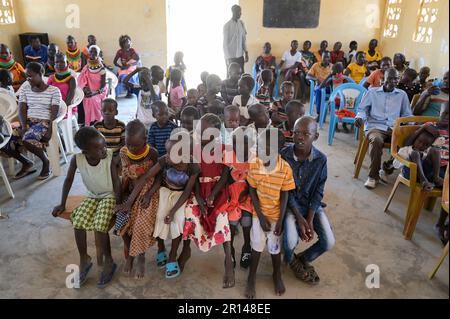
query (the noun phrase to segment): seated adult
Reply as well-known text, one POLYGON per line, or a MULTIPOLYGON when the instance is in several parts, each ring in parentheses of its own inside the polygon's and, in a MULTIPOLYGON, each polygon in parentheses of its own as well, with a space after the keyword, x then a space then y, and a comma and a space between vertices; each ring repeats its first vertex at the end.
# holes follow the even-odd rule
MULTIPOLYGON (((296 82, 300 82, 302 85, 300 92, 302 96, 301 98, 304 100, 305 89, 303 83, 305 83, 305 74, 303 71, 306 66, 302 59, 302 54, 298 50, 298 41, 294 39, 291 43, 291 50, 284 53, 279 66, 284 77, 284 81, 296 82)), ((296 94, 298 94, 300 90, 296 90, 296 94)))
POLYGON ((433 85, 433 86, 425 90, 421 95, 414 109, 414 115, 423 116, 428 116, 439 117, 442 109, 443 105, 449 101, 449 70, 444 75, 440 86, 433 85))
POLYGON ((369 140, 370 146, 370 156, 371 160, 369 176, 367 181, 364 186, 369 189, 375 189, 380 180, 380 172, 384 142, 390 143, 392 135, 392 129, 396 119, 412 115, 410 105, 407 94, 403 91, 396 88, 399 81, 398 71, 392 68, 385 71, 384 85, 378 89, 369 90, 362 100, 356 119, 355 125, 357 128, 364 126, 366 136, 369 140))
POLYGON ((29 37, 29 42, 30 44, 24 48, 25 61, 26 63, 27 64, 31 62, 37 62, 43 65, 47 64, 48 56, 48 50, 47 46, 41 44, 41 42, 39 36, 35 35, 29 37))
MULTIPOLYGON (((10 149, 16 151, 22 146, 27 150, 37 156, 43 163, 41 172, 37 179, 42 180, 48 179, 51 175, 50 166, 45 150, 52 136, 52 123, 57 117, 61 100, 61 94, 58 88, 46 84, 43 80, 44 68, 40 63, 32 62, 27 65, 26 72, 29 84, 24 86, 21 91, 19 98, 19 114, 20 126, 13 127, 13 136, 9 145, 10 149)), ((32 162, 22 161, 23 166, 15 178, 24 177, 34 171, 32 162)))

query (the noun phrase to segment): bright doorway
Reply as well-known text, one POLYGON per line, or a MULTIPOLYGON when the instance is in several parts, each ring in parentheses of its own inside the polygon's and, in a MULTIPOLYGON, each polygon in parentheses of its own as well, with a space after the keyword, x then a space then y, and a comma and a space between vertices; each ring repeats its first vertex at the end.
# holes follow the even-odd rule
POLYGON ((188 88, 196 88, 200 81, 200 72, 207 71, 211 74, 217 74, 222 79, 226 79, 226 67, 223 52, 223 27, 226 22, 230 20, 232 15, 231 8, 234 5, 239 3, 239 0, 166 0, 167 30, 167 46, 168 52, 167 65, 173 65, 174 53, 181 50, 184 54, 184 61, 187 67, 185 75, 188 88))

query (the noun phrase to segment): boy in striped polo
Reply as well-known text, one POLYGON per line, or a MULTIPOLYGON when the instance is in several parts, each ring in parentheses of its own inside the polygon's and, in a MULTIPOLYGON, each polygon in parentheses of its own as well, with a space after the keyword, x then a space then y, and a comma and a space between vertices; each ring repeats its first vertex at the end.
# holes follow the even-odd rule
POLYGON ((148 144, 153 147, 156 148, 160 157, 166 154, 165 142, 170 138, 172 131, 178 127, 175 123, 169 120, 169 114, 168 107, 163 101, 158 101, 152 104, 153 117, 156 119, 156 122, 152 124, 149 130, 148 135, 148 144))
POLYGON ((285 293, 285 288, 281 274, 281 241, 282 225, 288 202, 288 192, 296 188, 292 173, 292 169, 287 162, 283 160, 279 154, 279 145, 284 145, 284 137, 282 132, 275 128, 268 128, 259 135, 258 140, 258 148, 264 148, 263 150, 258 149, 258 157, 254 163, 251 163, 247 179, 249 186, 249 191, 256 213, 253 217, 251 233, 251 240, 252 252, 250 270, 245 294, 247 298, 251 299, 255 298, 256 292, 256 274, 261 254, 267 244, 269 253, 271 254, 273 267, 273 277, 275 292, 278 297, 285 293), (270 154, 266 159, 263 154, 270 154))

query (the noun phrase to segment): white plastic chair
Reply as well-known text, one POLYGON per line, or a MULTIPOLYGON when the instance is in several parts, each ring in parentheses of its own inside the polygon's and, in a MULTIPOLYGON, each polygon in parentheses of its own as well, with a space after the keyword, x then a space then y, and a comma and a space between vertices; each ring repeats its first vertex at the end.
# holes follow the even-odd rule
POLYGON ((119 81, 117 76, 112 72, 108 69, 106 69, 106 82, 108 86, 108 93, 107 97, 115 99, 116 97, 116 95, 115 90, 117 86, 119 81))
POLYGON ((61 175, 60 156, 60 152, 63 158, 64 163, 69 163, 66 156, 61 138, 58 129, 59 123, 64 119, 67 112, 67 106, 64 101, 61 101, 60 106, 59 112, 57 118, 53 121, 52 126, 52 136, 49 142, 49 146, 47 148, 47 152, 50 163, 50 165, 53 175, 57 177, 61 175))
POLYGON ((11 122, 17 120, 18 120, 18 106, 17 102, 13 97, 8 94, 4 93, 0 93, 0 113, 4 118, 6 121, 11 122))
MULTIPOLYGON (((12 198, 14 199, 15 197, 12 189, 2 163, 1 158, 0 161, 0 174, 3 180, 7 190, 11 197, 12 198)), ((7 129, 8 133, 8 137, 6 137, 4 141, 0 145, 0 149, 4 147, 9 141, 11 137, 12 133, 12 128, 9 122, 5 119, 4 118, 4 123, 7 129)))
POLYGON ((73 114, 73 108, 77 107, 83 100, 85 96, 83 90, 77 86, 74 97, 71 104, 67 108, 67 118, 63 119, 59 124, 59 126, 62 130, 63 138, 66 148, 66 153, 71 154, 75 153, 74 144, 74 131, 76 132, 78 129, 78 123, 76 118, 73 114))

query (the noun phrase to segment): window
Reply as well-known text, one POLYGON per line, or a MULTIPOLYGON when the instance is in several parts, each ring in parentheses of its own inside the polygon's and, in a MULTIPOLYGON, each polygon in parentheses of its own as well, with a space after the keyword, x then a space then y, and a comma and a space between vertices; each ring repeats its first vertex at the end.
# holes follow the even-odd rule
POLYGON ((399 26, 399 20, 400 22, 402 7, 401 9, 402 0, 388 0, 388 2, 386 14, 385 27, 383 35, 386 38, 395 38, 398 36, 399 26))
POLYGON ((14 24, 15 22, 15 18, 14 13, 13 4, 12 0, 0 0, 0 25, 3 24, 14 24))
POLYGON ((413 36, 413 39, 415 42, 430 43, 432 42, 433 28, 433 24, 437 21, 438 8, 436 8, 436 5, 439 0, 420 0, 420 5, 418 13, 418 18, 417 23, 416 30, 413 36))

